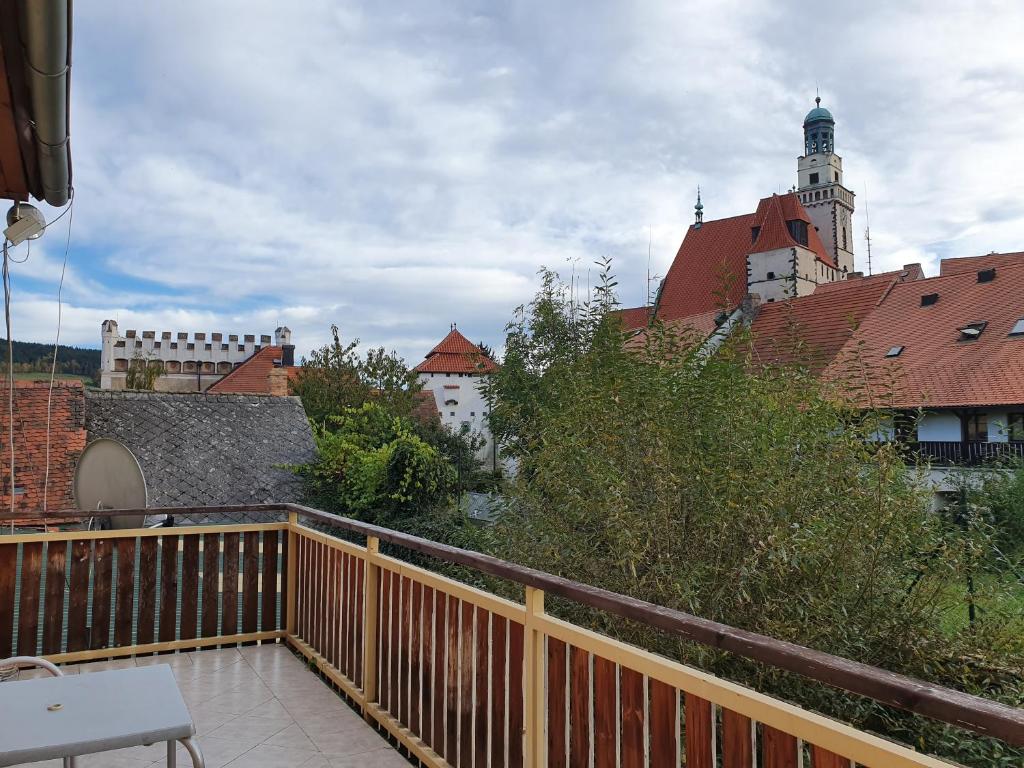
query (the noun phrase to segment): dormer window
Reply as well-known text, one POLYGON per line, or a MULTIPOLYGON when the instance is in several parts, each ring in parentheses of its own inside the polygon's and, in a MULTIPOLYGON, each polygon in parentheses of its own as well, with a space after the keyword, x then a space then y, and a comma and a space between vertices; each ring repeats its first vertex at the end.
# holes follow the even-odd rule
POLYGON ((959 328, 960 336, 960 341, 971 341, 977 339, 983 332, 987 325, 987 321, 980 321, 982 322, 971 323, 959 328))
POLYGON ((808 246, 808 226, 806 222, 799 220, 787 221, 787 228, 792 238, 798 243, 803 246, 808 246))
POLYGON ((996 268, 991 268, 989 269, 977 271, 977 282, 982 283, 991 282, 996 276, 996 268))
POLYGON ((1024 316, 1016 321, 1009 334, 1011 336, 1024 336, 1024 316))
POLYGON ((751 230, 751 241, 753 244, 757 240, 761 230, 761 226, 754 226, 751 230))
POLYGON ((933 305, 938 302, 939 297, 939 293, 929 293, 921 296, 921 306, 929 306, 933 305))

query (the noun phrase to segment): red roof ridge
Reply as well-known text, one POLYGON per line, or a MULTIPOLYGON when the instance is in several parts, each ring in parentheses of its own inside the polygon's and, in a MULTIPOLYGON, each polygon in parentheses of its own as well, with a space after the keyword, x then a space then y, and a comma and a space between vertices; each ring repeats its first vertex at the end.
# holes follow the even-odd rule
POLYGON ((453 326, 448 335, 431 350, 420 364, 413 368, 414 373, 459 373, 482 374, 493 372, 498 366, 491 358, 484 354, 480 347, 470 341, 453 326))

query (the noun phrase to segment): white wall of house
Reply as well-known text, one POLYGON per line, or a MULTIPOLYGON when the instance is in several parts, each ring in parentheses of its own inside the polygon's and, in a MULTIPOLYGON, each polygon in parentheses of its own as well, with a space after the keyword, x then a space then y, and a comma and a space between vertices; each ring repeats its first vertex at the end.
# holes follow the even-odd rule
POLYGON ((486 417, 490 409, 481 390, 485 377, 471 374, 426 372, 418 375, 424 390, 433 391, 440 415, 441 422, 457 433, 466 425, 472 432, 480 434, 486 442, 478 452, 478 456, 487 463, 488 467, 492 466, 494 455, 494 442, 487 423, 486 417))
POLYGON ((954 413, 946 411, 928 412, 922 415, 918 423, 918 440, 925 442, 957 442, 961 440, 961 423, 959 417, 954 413))

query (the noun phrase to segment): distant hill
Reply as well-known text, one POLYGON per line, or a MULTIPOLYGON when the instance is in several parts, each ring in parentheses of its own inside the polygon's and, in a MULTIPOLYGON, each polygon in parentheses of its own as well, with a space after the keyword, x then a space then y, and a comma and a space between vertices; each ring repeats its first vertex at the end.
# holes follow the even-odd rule
MULTIPOLYGON (((98 380, 100 365, 100 350, 59 345, 57 357, 57 373, 72 376, 98 380)), ((53 357, 53 345, 29 342, 22 342, 15 340, 13 346, 14 374, 50 373, 53 357)), ((6 372, 7 343, 6 339, 0 339, 0 371, 6 372)))

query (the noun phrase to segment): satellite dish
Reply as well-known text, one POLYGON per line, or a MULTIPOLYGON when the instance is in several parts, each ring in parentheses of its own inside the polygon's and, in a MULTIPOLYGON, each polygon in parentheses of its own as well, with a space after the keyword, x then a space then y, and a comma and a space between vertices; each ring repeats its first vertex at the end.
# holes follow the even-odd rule
MULTIPOLYGON (((77 464, 74 480, 74 498, 77 508, 86 512, 97 510, 146 508, 148 504, 147 488, 142 470, 134 454, 123 444, 115 440, 103 438, 94 441, 87 445, 77 464)), ((144 528, 146 515, 133 515, 110 518, 113 529, 144 528)))

